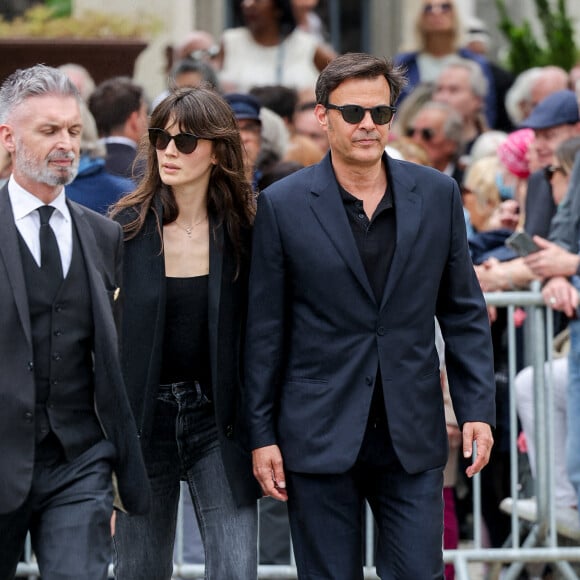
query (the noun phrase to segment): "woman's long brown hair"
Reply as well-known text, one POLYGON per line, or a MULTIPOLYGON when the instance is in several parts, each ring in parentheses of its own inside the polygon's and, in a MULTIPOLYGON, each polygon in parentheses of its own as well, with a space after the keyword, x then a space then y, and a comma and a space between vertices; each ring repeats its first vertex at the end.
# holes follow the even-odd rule
MULTIPOLYGON (((236 119, 228 103, 215 91, 204 87, 177 90, 164 99, 153 111, 149 127, 165 129, 169 122, 174 122, 180 131, 211 139, 217 162, 212 169, 209 182, 207 200, 208 212, 217 226, 223 225, 234 248, 238 262, 241 255, 241 230, 251 225, 255 210, 254 195, 250 184, 245 176, 242 146, 236 119)), ((134 209, 135 218, 124 223, 123 227, 126 241, 135 237, 144 225, 147 214, 151 208, 156 214, 158 229, 161 235, 163 225, 173 222, 178 216, 178 208, 172 190, 161 181, 156 151, 145 136, 140 145, 139 157, 146 160, 145 174, 135 191, 121 198, 111 209, 110 216, 114 216, 130 208, 134 209), (162 215, 158 215, 156 208, 156 199, 161 203, 162 215)))

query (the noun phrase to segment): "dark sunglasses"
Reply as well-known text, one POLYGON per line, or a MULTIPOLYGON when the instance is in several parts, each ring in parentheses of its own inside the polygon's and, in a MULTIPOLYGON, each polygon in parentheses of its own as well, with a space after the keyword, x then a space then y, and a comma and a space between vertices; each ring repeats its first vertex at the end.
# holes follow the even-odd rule
POLYGON ((181 133, 172 136, 165 130, 157 128, 148 128, 149 141, 153 147, 158 150, 165 150, 168 146, 171 140, 173 139, 176 147, 179 152, 185 154, 189 154, 195 151, 200 137, 189 133, 181 133))
POLYGON ((448 3, 435 4, 429 3, 424 5, 423 11, 425 14, 429 14, 434 13, 436 9, 443 13, 450 12, 453 8, 453 4, 446 2, 448 3))
POLYGON ((396 108, 388 105, 383 105, 367 108, 357 105, 345 105, 339 106, 332 104, 327 104, 326 109, 340 110, 343 120, 350 124, 356 124, 362 121, 367 111, 370 111, 371 117, 374 123, 378 125, 384 125, 390 122, 396 112, 396 108))
POLYGON ((550 165, 544 168, 544 173, 547 180, 550 181, 555 173, 557 172, 561 172, 565 178, 566 175, 567 177, 567 171, 562 166, 550 165))
POLYGON ((415 129, 417 128, 408 127, 405 132, 406 136, 412 139, 416 133, 419 133, 422 139, 427 142, 431 141, 435 135, 435 131, 433 129, 429 128, 415 129))

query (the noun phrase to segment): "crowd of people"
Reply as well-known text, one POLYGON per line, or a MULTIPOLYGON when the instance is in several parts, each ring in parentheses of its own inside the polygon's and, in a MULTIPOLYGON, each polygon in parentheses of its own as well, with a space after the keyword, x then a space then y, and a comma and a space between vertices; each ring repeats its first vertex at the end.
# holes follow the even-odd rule
MULTIPOLYGON (((453 565, 443 565, 442 547, 455 549, 467 530, 470 478, 481 471, 486 544, 501 548, 510 533, 510 520, 498 507, 510 491, 507 311, 486 306, 483 293, 526 289, 539 280, 546 305, 556 312, 557 343, 566 345, 545 371, 553 374, 556 419, 556 505, 576 509, 580 492, 580 463, 574 408, 580 408, 580 250, 580 96, 575 73, 550 65, 512 75, 489 59, 490 39, 481 20, 463 24, 454 0, 423 0, 416 18, 417 48, 385 59, 362 53, 337 54, 312 0, 237 0, 234 26, 218 38, 198 30, 173 47, 166 91, 150 96, 132 78, 113 77, 95 86, 89 72, 73 62, 56 68, 39 65, 15 72, 0 85, 0 347, 4 369, 0 383, 0 580, 13 579, 28 531, 43 578, 105 579, 110 560, 118 579, 170 580, 180 492, 189 491, 185 516, 196 524, 188 542, 200 544, 207 579, 256 579, 258 563, 287 564, 293 548, 300 579, 362 579, 365 500, 371 507, 377 539, 374 560, 379 578, 454 578, 453 565), (526 232, 530 248, 521 253, 508 244, 515 232, 526 232)), ((515 389, 523 449, 536 476, 533 371, 518 355, 515 389)), ((526 342, 518 329, 519 353, 526 342)), ((520 310, 517 326, 527 324, 520 310)))

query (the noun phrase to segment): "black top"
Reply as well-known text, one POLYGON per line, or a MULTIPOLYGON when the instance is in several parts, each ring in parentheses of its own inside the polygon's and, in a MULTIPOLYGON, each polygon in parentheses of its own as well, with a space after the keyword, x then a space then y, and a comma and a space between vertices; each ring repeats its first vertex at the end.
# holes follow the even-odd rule
MULTIPOLYGON (((355 241, 374 295, 379 308, 391 265, 396 243, 396 222, 392 193, 389 185, 370 220, 364 210, 363 201, 353 196, 339 185, 341 195, 355 241)), ((365 434, 358 458, 358 462, 379 466, 389 466, 398 462, 389 432, 382 386, 380 367, 376 371, 375 384, 365 434)))
POLYGON ((396 242, 396 228, 393 198, 388 187, 370 220, 365 213, 362 200, 356 198, 339 185, 343 202, 353 234, 359 252, 369 281, 376 300, 380 304, 394 253, 396 242))
POLYGON ((166 384, 187 381, 199 381, 205 394, 211 399, 209 342, 208 327, 208 285, 209 275, 184 278, 166 277, 167 294, 161 375, 160 384, 166 384))

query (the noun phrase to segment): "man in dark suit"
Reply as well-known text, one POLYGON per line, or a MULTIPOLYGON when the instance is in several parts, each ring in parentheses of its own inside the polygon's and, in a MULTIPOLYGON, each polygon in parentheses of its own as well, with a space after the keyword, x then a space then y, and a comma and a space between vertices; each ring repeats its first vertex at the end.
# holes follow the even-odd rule
POLYGON ((443 519, 442 486, 448 446, 433 318, 437 317, 446 341, 445 355, 452 399, 463 434, 463 455, 470 458, 474 442, 478 449, 466 474, 471 477, 487 464, 493 442, 491 428, 495 419, 493 367, 489 327, 485 304, 469 257, 461 200, 456 182, 433 169, 390 159, 384 152, 396 100, 403 80, 401 71, 388 62, 365 54, 346 54, 335 59, 322 72, 316 85, 316 116, 329 135, 330 152, 323 161, 274 184, 259 196, 252 257, 246 354, 246 393, 254 472, 265 494, 283 501, 287 499, 299 579, 362 579, 361 514, 364 498, 371 504, 378 528, 377 571, 382 578, 413 580, 443 578, 442 541, 443 519))
POLYGON ((0 141, 13 158, 13 175, 0 192, 0 468, 0 580, 13 579, 28 530, 43 578, 105 580, 111 553, 110 525, 115 487, 123 509, 141 514, 149 508, 148 482, 119 364, 115 315, 121 280, 122 234, 119 225, 65 198, 64 186, 74 179, 78 166, 81 129, 80 98, 73 84, 59 70, 40 65, 14 72, 0 87, 0 141))
POLYGON ((139 180, 145 170, 143 164, 134 167, 139 141, 147 131, 148 125, 148 107, 144 94, 143 88, 127 77, 114 77, 99 84, 91 94, 88 101, 88 105, 97 125, 99 136, 104 139, 107 151, 105 170, 114 175, 139 180))

